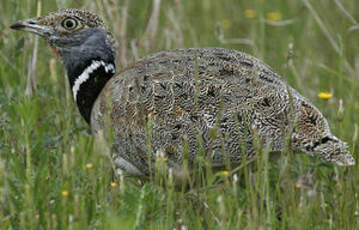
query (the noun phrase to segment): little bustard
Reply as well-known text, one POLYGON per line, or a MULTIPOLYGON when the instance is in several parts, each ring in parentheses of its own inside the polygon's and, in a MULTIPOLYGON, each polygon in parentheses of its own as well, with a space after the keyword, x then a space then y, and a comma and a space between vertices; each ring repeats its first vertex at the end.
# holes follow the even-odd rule
POLYGON ((282 151, 289 139, 291 148, 341 165, 354 165, 354 159, 347 150, 346 144, 331 134, 327 121, 316 107, 285 83, 280 78, 273 70, 261 61, 247 54, 233 50, 218 48, 202 48, 182 49, 160 52, 145 57, 126 70, 116 74, 115 61, 115 51, 113 37, 100 17, 88 11, 75 9, 65 9, 42 17, 27 19, 16 22, 10 28, 35 33, 46 39, 51 46, 56 49, 66 68, 73 96, 82 116, 90 125, 94 135, 110 130, 114 134, 112 158, 117 167, 129 175, 146 176, 151 170, 149 162, 154 161, 158 153, 166 158, 166 164, 176 172, 180 172, 183 166, 184 154, 187 150, 189 169, 200 151, 213 167, 223 167, 228 161, 232 164, 240 164, 245 156, 248 161, 255 156, 254 139, 258 139, 260 143, 271 151, 282 151), (150 135, 151 151, 148 155, 148 139, 150 135), (110 125, 105 125, 105 118, 108 114, 110 125), (151 130, 146 126, 150 120, 151 130))

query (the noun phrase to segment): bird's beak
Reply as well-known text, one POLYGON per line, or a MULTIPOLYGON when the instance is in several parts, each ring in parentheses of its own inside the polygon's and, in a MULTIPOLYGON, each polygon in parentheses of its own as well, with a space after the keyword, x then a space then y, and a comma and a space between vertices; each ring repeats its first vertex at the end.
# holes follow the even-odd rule
POLYGON ((19 21, 11 25, 10 28, 12 29, 24 31, 34 33, 41 36, 45 38, 48 38, 51 34, 51 28, 48 26, 39 24, 37 19, 35 18, 30 18, 32 19, 27 19, 19 21))

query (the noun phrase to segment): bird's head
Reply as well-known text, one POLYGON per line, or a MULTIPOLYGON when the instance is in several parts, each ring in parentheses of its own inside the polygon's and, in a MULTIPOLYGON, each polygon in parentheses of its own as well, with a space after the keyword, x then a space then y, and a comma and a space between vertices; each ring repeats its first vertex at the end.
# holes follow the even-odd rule
POLYGON ((342 166, 347 165, 345 166, 355 165, 355 160, 349 151, 346 143, 342 141, 331 133, 328 123, 319 110, 304 100, 300 100, 298 103, 299 107, 297 112, 298 118, 297 116, 296 126, 292 135, 292 144, 298 149, 308 154, 342 166))
POLYGON ((64 63, 67 67, 71 66, 74 62, 82 61, 84 62, 89 60, 86 59, 100 59, 106 62, 113 62, 115 57, 114 42, 112 35, 107 28, 103 20, 97 15, 88 11, 76 9, 66 9, 50 13, 48 15, 40 17, 21 20, 10 26, 13 29, 34 33, 44 38, 55 51, 58 55, 62 56, 64 63))
POLYGON ((114 39, 101 18, 95 14, 88 11, 75 9, 65 9, 40 17, 21 20, 10 26, 13 29, 34 33, 44 38, 61 58, 66 68, 70 85, 72 89, 72 93, 82 115, 89 124, 92 107, 99 94, 107 82, 115 73, 115 58, 114 39))

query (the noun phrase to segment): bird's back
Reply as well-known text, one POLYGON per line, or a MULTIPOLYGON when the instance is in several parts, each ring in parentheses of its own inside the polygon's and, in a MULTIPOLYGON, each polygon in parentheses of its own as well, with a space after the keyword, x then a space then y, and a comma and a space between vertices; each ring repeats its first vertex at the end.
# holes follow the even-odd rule
POLYGON ((283 146, 283 135, 287 133, 286 122, 289 109, 287 87, 269 67, 254 57, 237 51, 219 48, 200 48, 196 49, 184 49, 162 52, 148 56, 110 80, 95 104, 92 114, 91 126, 95 133, 99 130, 104 129, 105 114, 110 111, 111 126, 115 137, 115 147, 114 160, 118 154, 121 159, 130 163, 142 173, 148 173, 148 140, 151 139, 152 155, 153 159, 158 155, 167 159, 170 167, 180 167, 187 151, 190 164, 198 154, 202 154, 206 159, 210 159, 214 166, 223 166, 227 159, 232 163, 240 163, 245 153, 248 158, 253 157, 253 133, 258 132, 264 144, 271 142, 272 150, 280 150, 283 146), (150 129, 147 122, 151 124, 150 129))

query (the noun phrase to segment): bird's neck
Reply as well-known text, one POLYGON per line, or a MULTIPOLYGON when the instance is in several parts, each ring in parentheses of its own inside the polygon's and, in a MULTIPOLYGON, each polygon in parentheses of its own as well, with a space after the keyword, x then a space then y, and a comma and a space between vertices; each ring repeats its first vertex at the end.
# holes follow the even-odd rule
POLYGON ((88 28, 80 31, 73 38, 62 41, 62 43, 58 42, 57 47, 66 68, 73 96, 78 106, 80 113, 90 125, 91 111, 93 106, 97 98, 107 82, 115 73, 115 53, 112 40, 112 36, 106 31, 98 28, 88 28))
POLYGON ((115 73, 115 65, 113 61, 106 62, 100 59, 92 59, 78 65, 74 65, 72 69, 67 69, 67 72, 73 97, 77 104, 80 112, 84 119, 90 124, 91 113, 94 103, 107 82, 115 73))

